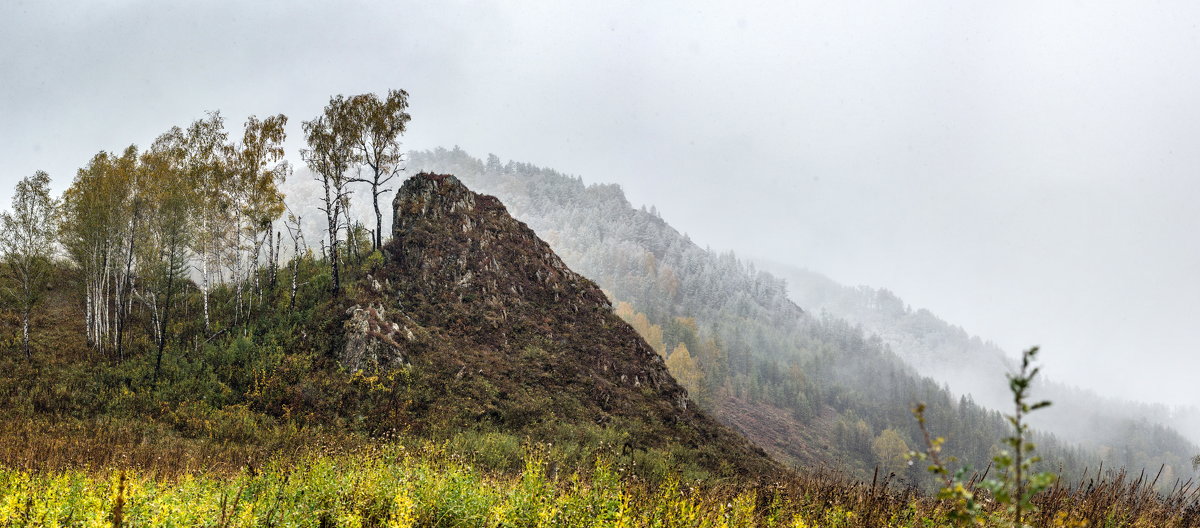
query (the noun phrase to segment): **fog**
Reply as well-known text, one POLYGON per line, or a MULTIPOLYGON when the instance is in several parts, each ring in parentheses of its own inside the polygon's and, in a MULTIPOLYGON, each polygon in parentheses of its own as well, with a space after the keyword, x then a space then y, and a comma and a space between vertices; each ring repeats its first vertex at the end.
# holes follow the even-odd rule
POLYGON ((330 95, 408 89, 413 119, 405 141, 411 149, 459 145, 478 156, 490 152, 580 175, 588 182, 619 182, 635 204, 655 205, 665 219, 704 245, 821 272, 843 283, 882 287, 1014 353, 1040 343, 1048 375, 1107 395, 1174 404, 1200 404, 1193 377, 1199 371, 1200 209, 1193 204, 1200 193, 1200 7, 1194 3, 886 2, 669 3, 655 2, 530 3, 210 2, 185 9, 166 2, 90 2, 85 5, 11 0, 0 5, 0 182, 7 194, 17 179, 44 168, 61 190, 96 150, 148 144, 157 134, 219 108, 233 129, 248 115, 288 114, 291 159, 299 166, 300 121, 317 115, 330 95))

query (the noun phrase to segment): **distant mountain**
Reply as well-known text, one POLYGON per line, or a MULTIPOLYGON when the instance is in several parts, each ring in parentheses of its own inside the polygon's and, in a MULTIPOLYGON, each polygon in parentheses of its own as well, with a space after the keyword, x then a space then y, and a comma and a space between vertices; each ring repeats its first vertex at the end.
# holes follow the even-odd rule
MULTIPOLYGON (((1004 375, 1014 369, 1010 356, 996 345, 947 322, 925 309, 914 309, 889 290, 863 286, 851 287, 842 285, 819 273, 779 263, 757 262, 761 266, 788 281, 790 298, 811 311, 825 313, 860 326, 868 333, 877 335, 898 355, 920 372, 947 386, 956 394, 967 395, 987 407, 1002 409, 1011 404, 1004 375)), ((1055 405, 1032 416, 1034 426, 1060 437, 1101 452, 1128 451, 1130 457, 1150 462, 1154 453, 1175 453, 1174 464, 1184 465, 1188 454, 1197 452, 1192 442, 1200 441, 1200 424, 1192 410, 1125 401, 1045 379, 1035 388, 1037 397, 1051 400, 1055 405), (1189 434, 1191 443, 1180 437, 1176 430, 1189 434)))
POLYGON ((921 373, 947 385, 955 393, 972 395, 980 403, 993 408, 1004 408, 1010 403, 1004 373, 1015 367, 1005 352, 991 342, 986 342, 943 320, 925 309, 913 309, 888 289, 844 286, 821 274, 785 264, 766 261, 756 261, 757 265, 788 282, 788 297, 816 314, 824 313, 862 327, 867 333, 877 335, 899 356, 921 373))

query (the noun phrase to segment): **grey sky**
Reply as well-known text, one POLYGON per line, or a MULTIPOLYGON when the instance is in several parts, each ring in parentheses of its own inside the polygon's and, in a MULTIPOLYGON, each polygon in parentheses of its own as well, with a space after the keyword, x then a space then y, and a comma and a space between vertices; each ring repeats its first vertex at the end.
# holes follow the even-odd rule
POLYGON ((656 204, 665 218, 701 243, 815 269, 846 283, 881 286, 1013 351, 1041 343, 1050 376, 1120 396, 1200 405, 1192 374, 1199 371, 1200 215, 1194 202, 1200 191, 1200 5, 1194 3, 1012 2, 785 2, 756 4, 688 2, 337 3, 259 2, 96 2, 62 3, 6 0, 0 4, 0 177, 6 194, 17 178, 45 168, 61 189, 96 150, 147 144, 160 132, 219 108, 234 128, 249 114, 287 113, 293 139, 332 94, 408 89, 414 114, 406 144, 416 148, 459 145, 481 157, 488 152, 581 175, 588 182, 619 182, 635 204, 656 204))

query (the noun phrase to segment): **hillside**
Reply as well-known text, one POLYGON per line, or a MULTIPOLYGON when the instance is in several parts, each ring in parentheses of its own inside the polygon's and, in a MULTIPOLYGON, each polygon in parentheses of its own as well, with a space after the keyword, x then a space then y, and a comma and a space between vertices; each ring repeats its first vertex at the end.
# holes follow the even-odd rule
MULTIPOLYGON (((923 374, 945 385, 956 394, 965 395, 990 408, 1004 408, 1010 401, 1003 375, 1014 368, 1008 354, 996 345, 947 322, 925 309, 914 309, 893 293, 884 289, 844 286, 818 273, 776 263, 762 263, 764 268, 788 281, 790 298, 813 311, 844 319, 881 338, 898 355, 923 374)), ((1047 377, 1036 389, 1037 397, 1051 400, 1056 404, 1031 419, 1035 427, 1100 452, 1124 451, 1133 462, 1152 466, 1159 456, 1177 467, 1186 465, 1189 454, 1199 451, 1195 444, 1200 437, 1183 427, 1195 422, 1181 412, 1161 406, 1125 401, 1066 385, 1047 377), (1179 433, 1191 433, 1188 439, 1179 433)))
MULTIPOLYGON (((185 468, 197 459, 264 460, 280 450, 328 443, 351 446, 399 433, 415 438, 444 439, 493 451, 508 444, 501 463, 519 466, 523 442, 555 444, 563 460, 586 466, 600 452, 623 456, 631 470, 656 479, 681 470, 688 479, 715 477, 756 479, 781 476, 780 468, 760 450, 702 413, 669 374, 662 360, 613 310, 597 286, 572 271, 528 228, 511 218, 496 198, 474 194, 451 176, 422 175, 410 179, 396 196, 394 236, 383 252, 346 269, 349 285, 343 298, 325 298, 329 275, 310 254, 294 260, 289 267, 300 279, 299 297, 291 298, 286 280, 277 281, 248 319, 206 333, 194 319, 185 319, 180 340, 167 346, 161 378, 155 371, 152 345, 134 340, 124 358, 88 352, 70 269, 63 269, 45 315, 35 322, 37 354, 29 361, 5 355, 0 394, 6 428, 0 453, 6 462, 26 466, 107 464, 117 455, 136 465, 150 465, 165 453, 174 453, 185 468)), ((198 291, 190 284, 184 304, 184 313, 197 314, 198 291)), ((213 301, 229 298, 235 291, 215 290, 213 301)))
MULTIPOLYGON (((547 240, 569 265, 595 279, 613 298, 630 304, 630 320, 668 356, 682 343, 703 374, 695 393, 721 420, 746 434, 778 458, 797 465, 840 468, 867 479, 874 467, 892 468, 910 482, 921 483, 920 473, 874 447, 888 429, 899 433, 909 448, 921 445, 921 438, 909 411, 917 400, 928 403, 932 430, 948 437, 947 448, 977 467, 985 466, 1005 425, 999 413, 952 394, 940 382, 926 378, 892 351, 887 343, 844 319, 807 313, 788 298, 785 281, 731 255, 701 248, 653 212, 632 207, 616 185, 585 185, 581 179, 528 164, 474 159, 461 149, 411 153, 411 169, 452 171, 470 185, 501 197, 514 213, 547 240)), ((1168 430, 1134 431, 1138 448, 1103 451, 1082 450, 1044 434, 1038 443, 1051 465, 1063 467, 1065 475, 1078 475, 1103 461, 1107 467, 1152 468, 1165 462, 1174 476, 1191 473, 1184 451, 1190 445, 1168 430)))
POLYGON ((400 420, 447 427, 480 427, 514 431, 537 431, 563 429, 613 431, 626 449, 676 449, 708 470, 746 477, 771 474, 778 469, 762 452, 700 412, 668 372, 662 360, 629 325, 617 318, 598 286, 572 271, 528 227, 512 218, 496 198, 471 192, 453 176, 421 174, 407 180, 395 197, 392 241, 385 246, 386 262, 368 282, 379 286, 361 295, 348 327, 362 319, 368 343, 358 348, 382 347, 402 356, 374 364, 411 364, 410 384, 430 390, 409 404, 400 420))

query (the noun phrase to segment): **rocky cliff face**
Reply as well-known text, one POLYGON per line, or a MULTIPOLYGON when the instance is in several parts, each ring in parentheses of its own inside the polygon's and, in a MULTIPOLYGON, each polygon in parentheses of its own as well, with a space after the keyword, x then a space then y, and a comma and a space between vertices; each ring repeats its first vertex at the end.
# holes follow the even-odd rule
POLYGON ((386 260, 349 313, 343 363, 350 369, 406 371, 409 397, 393 415, 407 427, 481 427, 520 431, 560 424, 583 424, 620 429, 630 448, 681 446, 697 451, 706 466, 744 474, 776 471, 778 467, 760 450, 697 410, 669 373, 660 357, 625 323, 615 316, 605 295, 593 282, 573 272, 524 224, 512 218, 496 198, 472 192, 451 175, 419 174, 406 181, 395 197, 393 239, 386 247, 386 260))

